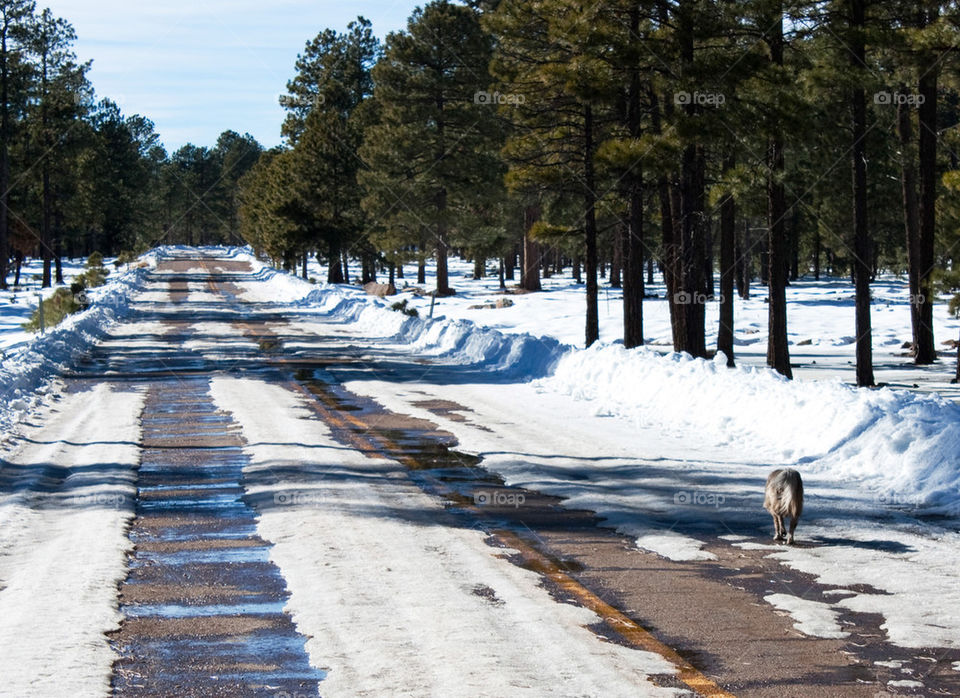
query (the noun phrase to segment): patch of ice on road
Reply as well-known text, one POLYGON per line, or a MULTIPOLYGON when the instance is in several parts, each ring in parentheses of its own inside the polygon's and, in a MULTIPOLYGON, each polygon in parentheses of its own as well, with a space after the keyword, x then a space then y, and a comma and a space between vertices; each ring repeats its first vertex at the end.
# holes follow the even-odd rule
POLYGON ((825 595, 837 595, 848 596, 853 595, 857 592, 851 590, 842 588, 836 589, 826 589, 821 592, 825 595))
POLYGON ((778 593, 765 596, 764 600, 776 608, 789 614, 795 622, 793 627, 808 636, 832 639, 846 638, 850 634, 842 630, 837 620, 839 613, 827 604, 787 594, 778 593))
POLYGON ((771 551, 779 549, 781 546, 780 544, 748 542, 733 542, 733 545, 738 548, 745 550, 754 550, 771 551))
POLYGON ((894 660, 890 661, 874 661, 875 665, 893 669, 899 669, 903 667, 904 662, 899 660, 894 660))
POLYGON ((914 680, 902 679, 904 680, 896 680, 888 681, 886 685, 889 687, 898 688, 923 688, 924 684, 922 682, 914 680))
POLYGON ((638 547, 658 554, 670 560, 679 561, 714 560, 718 558, 712 553, 702 550, 703 543, 691 537, 672 532, 641 535, 636 540, 638 547))
POLYGON ((941 647, 960 648, 960 584, 957 579, 960 568, 960 534, 941 530, 934 538, 915 525, 887 523, 881 530, 847 526, 843 528, 806 525, 805 536, 832 542, 809 546, 785 546, 770 555, 794 569, 814 576, 818 583, 834 586, 863 585, 875 591, 864 591, 836 601, 835 605, 855 612, 880 614, 884 619, 881 626, 891 643, 907 648, 941 647), (838 530, 843 530, 844 540, 837 539, 838 530))

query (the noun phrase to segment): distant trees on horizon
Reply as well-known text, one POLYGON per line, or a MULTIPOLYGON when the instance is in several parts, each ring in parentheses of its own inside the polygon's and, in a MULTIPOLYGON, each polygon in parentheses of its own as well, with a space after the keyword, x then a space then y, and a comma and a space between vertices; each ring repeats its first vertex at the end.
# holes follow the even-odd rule
POLYGON ((107 98, 97 101, 87 75, 91 64, 79 62, 72 48, 76 36, 72 26, 46 9, 38 12, 33 0, 0 0, 0 288, 5 288, 26 256, 43 259, 43 287, 63 282, 60 260, 64 255, 85 257, 96 250, 108 255, 144 250, 158 242, 193 244, 239 241, 237 182, 258 160, 263 149, 252 136, 225 131, 212 148, 187 145, 170 154, 164 150, 150 120, 140 115, 125 116, 117 104, 107 98))

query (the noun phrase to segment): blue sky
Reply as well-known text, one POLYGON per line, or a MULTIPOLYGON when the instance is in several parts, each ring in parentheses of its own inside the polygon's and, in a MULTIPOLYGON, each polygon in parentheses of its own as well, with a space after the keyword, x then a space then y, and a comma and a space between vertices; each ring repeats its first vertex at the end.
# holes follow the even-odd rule
POLYGON ((53 13, 70 21, 79 35, 75 49, 81 60, 94 60, 90 77, 99 96, 114 99, 126 114, 139 113, 153 120, 166 147, 172 151, 187 142, 211 146, 224 129, 250 133, 267 147, 278 144, 283 113, 277 103, 294 71, 294 63, 306 42, 327 27, 343 30, 359 13, 371 20, 379 37, 403 27, 417 0, 381 0, 354 2, 323 0, 170 0, 163 2, 111 0, 38 0, 38 10, 49 6, 53 13))

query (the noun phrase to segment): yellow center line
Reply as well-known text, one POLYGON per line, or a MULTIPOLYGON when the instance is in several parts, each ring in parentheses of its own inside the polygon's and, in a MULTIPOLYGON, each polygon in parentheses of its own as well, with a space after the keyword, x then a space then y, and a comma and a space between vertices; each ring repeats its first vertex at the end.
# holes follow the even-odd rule
MULTIPOLYGON (((649 631, 619 610, 604 601, 565 572, 555 563, 514 532, 506 530, 495 530, 490 534, 504 546, 518 551, 529 568, 547 578, 568 594, 575 598, 586 608, 598 615, 605 624, 633 647, 657 654, 675 666, 679 680, 701 695, 711 698, 734 698, 734 694, 723 689, 686 660, 673 649, 659 640, 649 631)), ((401 447, 388 438, 378 434, 376 439, 365 434, 358 434, 349 429, 348 423, 363 431, 369 431, 371 426, 353 414, 335 412, 317 400, 318 396, 296 381, 290 381, 297 391, 311 398, 309 404, 332 426, 345 431, 345 436, 364 453, 397 460, 407 465, 417 466, 415 460, 403 455, 401 447)), ((466 503, 462 507, 480 514, 480 509, 466 503)))
MULTIPOLYGON (((614 632, 633 647, 657 654, 675 666, 679 680, 701 695, 710 698, 735 698, 734 694, 723 689, 686 660, 674 649, 660 641, 649 631, 621 611, 610 605, 565 572, 554 562, 513 531, 497 529, 490 534, 503 546, 518 551, 529 568, 545 577, 597 615, 614 632)), ((379 435, 375 438, 367 434, 372 426, 353 414, 336 411, 321 402, 322 397, 313 393, 298 381, 291 379, 289 385, 309 399, 307 403, 328 423, 339 430, 365 455, 391 458, 411 467, 420 467, 412 457, 404 455, 402 448, 388 437, 379 435), (357 434, 349 425, 362 432, 357 434)), ((477 507, 464 503, 463 508, 481 513, 477 507)), ((241 323, 249 334, 256 334, 248 323, 241 323)), ((220 292, 214 281, 211 285, 215 292, 220 292)))
POLYGON ((732 694, 723 689, 688 662, 673 649, 659 640, 635 621, 597 596, 563 571, 552 561, 511 531, 498 530, 492 533, 506 546, 517 550, 530 568, 545 576, 567 593, 579 600, 583 606, 597 614, 605 624, 632 645, 657 654, 673 664, 678 669, 678 678, 697 692, 705 696, 721 698, 733 698, 732 694))

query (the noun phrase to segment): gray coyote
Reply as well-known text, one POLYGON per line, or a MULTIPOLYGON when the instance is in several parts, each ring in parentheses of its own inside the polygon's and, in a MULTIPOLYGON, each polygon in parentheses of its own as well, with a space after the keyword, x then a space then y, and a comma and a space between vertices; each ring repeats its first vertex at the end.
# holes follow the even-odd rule
POLYGON ((767 478, 765 491, 764 508, 773 516, 775 527, 774 541, 784 541, 791 545, 794 541, 794 532, 803 509, 803 484, 800 474, 794 469, 787 468, 774 470, 767 478), (789 535, 785 529, 784 520, 786 516, 790 517, 789 535))

